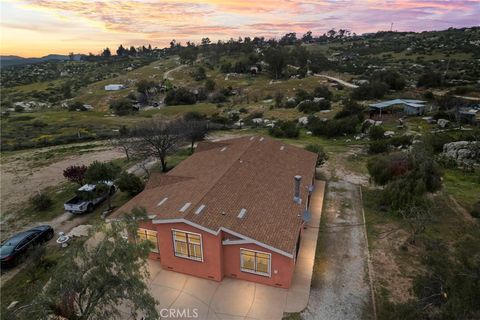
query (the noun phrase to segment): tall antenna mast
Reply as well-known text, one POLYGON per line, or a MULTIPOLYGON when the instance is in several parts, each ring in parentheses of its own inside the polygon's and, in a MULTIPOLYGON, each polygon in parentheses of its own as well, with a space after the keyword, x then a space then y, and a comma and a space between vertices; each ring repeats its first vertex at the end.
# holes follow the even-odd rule
POLYGON ((393 24, 394 24, 392 21, 390 31, 391 33, 393 29, 393 24))

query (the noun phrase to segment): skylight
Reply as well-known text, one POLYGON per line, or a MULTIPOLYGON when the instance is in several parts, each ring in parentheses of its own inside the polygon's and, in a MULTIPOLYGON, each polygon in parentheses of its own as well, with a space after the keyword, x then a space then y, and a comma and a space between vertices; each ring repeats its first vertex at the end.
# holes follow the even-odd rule
POLYGON ((245 216, 247 210, 244 208, 242 208, 239 213, 237 217, 241 219, 245 216))
POLYGON ((258 140, 261 141, 265 140, 264 139, 264 137, 262 137, 258 140))
POLYGON ((251 142, 254 138, 254 137, 255 136, 250 137, 249 141, 250 140, 251 142))
POLYGON ((184 212, 190 207, 191 203, 185 203, 183 207, 178 211, 183 212, 184 212))
POLYGON ((162 199, 157 205, 157 207, 160 206, 167 201, 168 198, 166 197, 162 199))
POLYGON ((285 148, 285 146, 281 146, 280 149, 282 152, 285 148))
POLYGON ((206 206, 203 204, 200 206, 199 206, 195 212, 195 214, 200 214, 202 211, 206 206))
POLYGON ((226 150, 227 148, 228 147, 223 147, 220 151, 222 152, 226 150))

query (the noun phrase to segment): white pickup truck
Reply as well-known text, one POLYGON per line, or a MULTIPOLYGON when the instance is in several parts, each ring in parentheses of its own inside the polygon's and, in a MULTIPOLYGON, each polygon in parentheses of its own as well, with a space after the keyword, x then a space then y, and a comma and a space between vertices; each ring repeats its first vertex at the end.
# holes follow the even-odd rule
POLYGON ((100 192, 95 184, 86 184, 79 188, 75 197, 64 203, 64 210, 75 214, 79 214, 87 212, 91 212, 98 204, 106 200, 108 195, 115 194, 116 188, 112 181, 106 181, 105 184, 109 187, 108 191, 100 192))

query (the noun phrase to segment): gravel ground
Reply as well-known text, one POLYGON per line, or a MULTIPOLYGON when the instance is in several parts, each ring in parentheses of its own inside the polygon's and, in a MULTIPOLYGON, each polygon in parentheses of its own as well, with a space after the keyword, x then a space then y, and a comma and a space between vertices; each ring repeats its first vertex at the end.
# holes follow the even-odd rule
POLYGON ((316 272, 320 273, 312 282, 312 287, 308 307, 302 314, 302 318, 307 319, 337 320, 373 319, 372 302, 368 274, 368 266, 367 261, 368 251, 363 223, 362 206, 359 187, 346 181, 334 182, 328 182, 324 208, 320 233, 319 245, 323 247, 317 266, 316 272))

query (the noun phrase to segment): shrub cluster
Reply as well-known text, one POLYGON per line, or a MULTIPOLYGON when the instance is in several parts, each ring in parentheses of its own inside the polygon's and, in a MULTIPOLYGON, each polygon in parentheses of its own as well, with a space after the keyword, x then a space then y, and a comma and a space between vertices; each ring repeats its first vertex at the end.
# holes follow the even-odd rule
POLYGON ((284 138, 298 138, 300 130, 299 129, 296 122, 294 121, 278 121, 275 125, 274 127, 269 128, 269 134, 275 137, 284 138))

